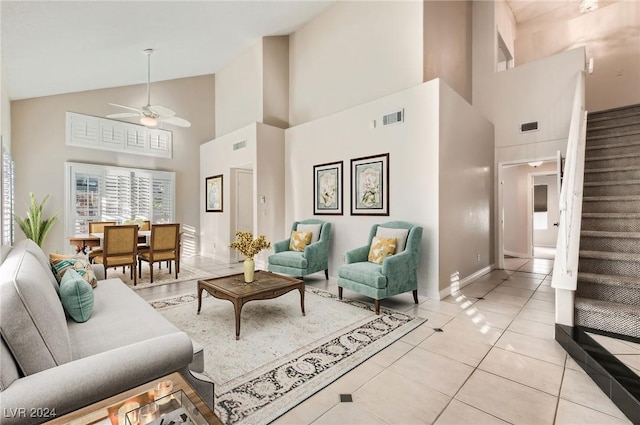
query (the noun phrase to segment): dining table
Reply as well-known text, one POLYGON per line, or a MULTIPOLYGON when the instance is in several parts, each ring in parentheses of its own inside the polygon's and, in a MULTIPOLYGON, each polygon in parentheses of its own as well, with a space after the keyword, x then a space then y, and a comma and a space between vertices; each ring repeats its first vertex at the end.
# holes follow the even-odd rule
MULTIPOLYGON (((87 250, 93 247, 97 247, 102 246, 102 240, 104 236, 104 233, 86 233, 84 234, 76 234, 67 237, 71 246, 75 247, 76 253, 81 253, 87 254, 87 250)), ((142 231, 138 231, 138 243, 148 243, 151 233, 150 229, 142 231)))

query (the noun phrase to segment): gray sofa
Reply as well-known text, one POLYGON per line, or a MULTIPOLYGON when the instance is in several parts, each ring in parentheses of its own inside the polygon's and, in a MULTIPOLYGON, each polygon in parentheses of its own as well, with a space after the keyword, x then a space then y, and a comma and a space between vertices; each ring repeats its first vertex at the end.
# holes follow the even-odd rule
POLYGON ((65 315, 58 293, 58 284, 50 268, 47 256, 33 241, 27 240, 18 243, 4 255, 0 270, 0 409, 1 424, 19 424, 38 423, 52 419, 51 412, 59 416, 178 370, 190 382, 209 404, 213 404, 213 384, 197 373, 192 374, 189 365, 198 372, 203 368, 202 346, 194 347, 188 335, 175 327, 119 279, 104 279, 104 269, 97 267, 93 269, 100 282, 94 290, 94 305, 91 317, 85 323, 76 323, 65 315))

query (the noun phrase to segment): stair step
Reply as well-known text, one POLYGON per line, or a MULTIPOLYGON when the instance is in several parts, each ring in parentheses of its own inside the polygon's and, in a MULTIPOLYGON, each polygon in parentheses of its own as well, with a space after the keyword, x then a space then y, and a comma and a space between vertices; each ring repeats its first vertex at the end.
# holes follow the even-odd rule
POLYGON ((640 338, 640 307, 612 302, 579 297, 575 297, 575 325, 621 334, 636 338, 640 338))
POLYGON ((586 145, 597 145, 611 143, 631 143, 636 142, 640 140, 640 129, 639 131, 621 132, 612 134, 600 135, 593 136, 587 135, 586 140, 586 145))
POLYGON ((583 230, 589 230, 615 232, 640 232, 640 213, 589 213, 582 213, 581 228, 583 230))
POLYGON ((640 105, 636 104, 629 105, 598 111, 592 111, 588 112, 588 120, 591 121, 604 120, 614 118, 640 114, 640 105))
POLYGON ((636 166, 622 166, 620 167, 598 168, 584 170, 584 182, 603 181, 640 180, 640 169, 636 166))
POLYGON ((632 120, 626 123, 616 122, 613 120, 609 120, 606 125, 602 125, 595 127, 587 127, 587 138, 591 138, 597 136, 604 136, 625 134, 640 133, 640 120, 632 120))
POLYGON ((633 253, 640 254, 640 233, 630 232, 613 232, 586 230, 582 230, 580 237, 580 249, 587 251, 603 251, 629 253, 633 253))
POLYGON ((583 186, 583 192, 584 196, 597 196, 620 195, 620 196, 627 195, 633 195, 640 194, 640 180, 628 180, 624 181, 609 181, 589 182, 585 182, 583 186))
POLYGON ((607 275, 588 273, 578 273, 578 285, 576 295, 578 297, 588 298, 625 304, 632 305, 640 307, 640 279, 631 277, 607 275))
POLYGON ((595 155, 596 152, 591 152, 593 155, 585 158, 585 170, 589 170, 606 168, 625 167, 634 167, 640 169, 640 145, 637 146, 637 152, 628 154, 606 155, 595 155))
POLYGON ((640 254, 634 253, 628 253, 580 250, 578 268, 579 272, 584 273, 602 274, 640 278, 640 254))
POLYGON ((592 158, 604 155, 610 156, 619 155, 635 155, 640 153, 640 140, 635 142, 609 143, 591 144, 587 144, 585 150, 585 158, 592 158))
POLYGON ((607 117, 595 118, 589 117, 587 123, 587 131, 608 129, 621 127, 632 124, 640 124, 640 113, 630 113, 628 114, 622 115, 614 117, 607 117))
POLYGON ((622 196, 587 196, 583 197, 582 209, 583 213, 632 213, 640 211, 640 195, 626 195, 622 196))

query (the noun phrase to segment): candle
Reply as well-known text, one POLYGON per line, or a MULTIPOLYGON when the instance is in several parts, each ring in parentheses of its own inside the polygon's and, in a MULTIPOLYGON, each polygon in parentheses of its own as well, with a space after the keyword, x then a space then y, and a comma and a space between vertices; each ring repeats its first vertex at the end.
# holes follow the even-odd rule
POLYGON ((132 420, 127 422, 126 417, 128 412, 134 411, 140 407, 140 404, 137 402, 125 402, 119 409, 117 414, 118 418, 118 425, 138 425, 137 415, 137 411, 128 416, 132 420))
POLYGON ((173 389, 173 382, 170 380, 163 380, 156 384, 154 390, 154 400, 159 403, 163 404, 169 401, 171 397, 165 397, 172 393, 173 389))

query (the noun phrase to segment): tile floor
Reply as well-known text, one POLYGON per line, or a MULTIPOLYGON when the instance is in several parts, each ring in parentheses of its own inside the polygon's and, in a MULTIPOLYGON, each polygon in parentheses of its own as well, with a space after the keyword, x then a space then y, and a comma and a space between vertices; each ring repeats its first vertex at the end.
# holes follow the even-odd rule
MULTIPOLYGON (((503 424, 614 424, 631 423, 554 340, 554 290, 549 286, 553 260, 505 258, 505 270, 494 270, 440 302, 421 297, 419 305, 415 305, 410 294, 398 295, 383 301, 382 306, 428 318, 427 322, 288 412, 273 422, 278 425, 293 424, 503 424), (352 394, 353 402, 340 402, 339 394, 352 394)), ((183 283, 139 290, 139 294, 149 300, 195 292, 195 281, 183 283)), ((194 257, 184 262, 213 273, 226 274, 240 271, 240 265, 217 264, 205 257, 194 257)), ((628 366, 639 370, 637 344, 606 341, 601 336, 597 338, 610 344, 627 359, 628 366)), ((336 282, 319 273, 304 279, 310 285, 337 292, 336 282)), ((368 300, 355 293, 345 290, 344 296, 368 300)))

